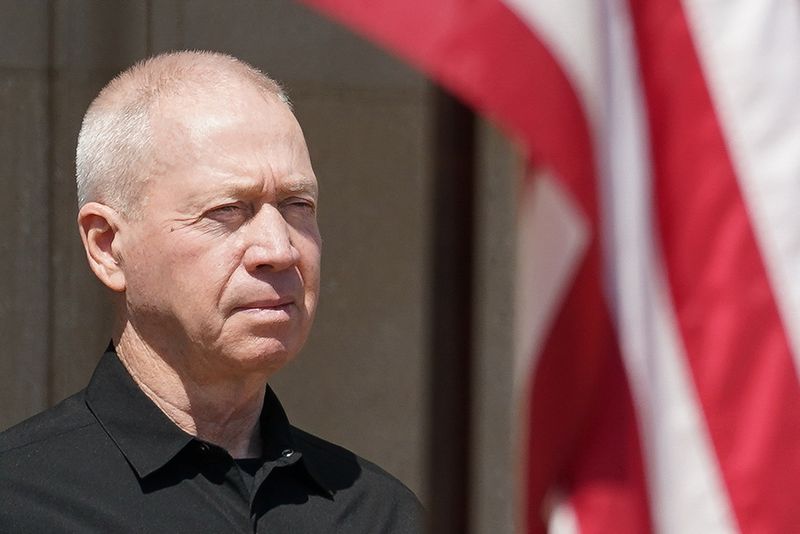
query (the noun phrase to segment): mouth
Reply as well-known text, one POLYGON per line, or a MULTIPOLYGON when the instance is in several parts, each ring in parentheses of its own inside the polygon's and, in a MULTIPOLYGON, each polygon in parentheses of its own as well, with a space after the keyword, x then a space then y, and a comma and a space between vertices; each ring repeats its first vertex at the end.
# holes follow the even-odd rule
POLYGON ((232 313, 241 312, 288 312, 295 303, 293 299, 278 299, 276 300, 265 300, 255 301, 233 308, 232 313))

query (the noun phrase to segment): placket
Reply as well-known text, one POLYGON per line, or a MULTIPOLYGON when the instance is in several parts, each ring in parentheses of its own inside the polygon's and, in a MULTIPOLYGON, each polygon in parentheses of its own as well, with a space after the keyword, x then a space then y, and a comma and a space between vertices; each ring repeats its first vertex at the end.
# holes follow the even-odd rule
POLYGON ((283 450, 277 459, 265 462, 263 466, 256 472, 254 479, 254 489, 251 496, 250 503, 250 513, 252 532, 255 534, 258 532, 258 519, 255 508, 259 491, 261 490, 263 484, 275 468, 283 468, 295 464, 301 459, 302 454, 298 451, 288 448, 283 450))

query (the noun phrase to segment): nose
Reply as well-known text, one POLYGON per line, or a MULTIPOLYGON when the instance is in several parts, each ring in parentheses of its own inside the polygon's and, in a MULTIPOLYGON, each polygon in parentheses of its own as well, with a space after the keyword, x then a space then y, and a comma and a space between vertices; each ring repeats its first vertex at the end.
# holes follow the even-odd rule
POLYGON ((243 258, 243 262, 246 269, 251 272, 265 268, 272 271, 279 271, 290 268, 299 262, 299 253, 292 243, 291 236, 291 228, 279 210, 272 206, 264 205, 250 223, 248 241, 243 258))

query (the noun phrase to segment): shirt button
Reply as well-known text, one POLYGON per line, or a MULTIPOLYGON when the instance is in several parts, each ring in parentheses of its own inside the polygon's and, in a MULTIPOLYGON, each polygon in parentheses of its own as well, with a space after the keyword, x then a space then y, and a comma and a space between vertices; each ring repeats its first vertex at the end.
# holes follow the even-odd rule
POLYGON ((281 455, 286 458, 289 458, 294 455, 294 451, 291 449, 286 449, 282 451, 281 455))
POLYGON ((202 453, 206 453, 210 451, 210 447, 208 444, 204 443, 200 443, 198 447, 198 450, 202 453))

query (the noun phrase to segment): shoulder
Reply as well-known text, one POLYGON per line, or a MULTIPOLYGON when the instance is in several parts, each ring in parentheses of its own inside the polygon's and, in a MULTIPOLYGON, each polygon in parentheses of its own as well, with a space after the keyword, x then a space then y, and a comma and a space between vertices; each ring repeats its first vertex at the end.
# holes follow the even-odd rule
POLYGON ((306 455, 311 455, 314 467, 324 471, 326 475, 334 477, 350 477, 355 476, 368 477, 371 482, 376 484, 382 489, 406 493, 415 499, 412 492, 407 488, 396 478, 375 464, 357 455, 345 448, 295 427, 291 427, 292 436, 299 449, 306 455))
POLYGON ((22 453, 30 453, 33 449, 47 448, 63 439, 67 439, 75 433, 97 424, 96 420, 89 411, 84 400, 84 392, 82 391, 59 403, 55 406, 19 423, 0 433, 0 462, 12 456, 22 453))
POLYGON ((395 477, 373 463, 340 446, 292 426, 291 428, 292 438, 305 459, 310 463, 315 475, 319 476, 324 484, 335 493, 346 495, 348 501, 352 499, 359 503, 359 508, 374 514, 376 518, 382 516, 394 523, 408 524, 408 529, 399 528, 388 530, 394 532, 418 532, 421 527, 423 511, 421 504, 414 493, 395 477))

